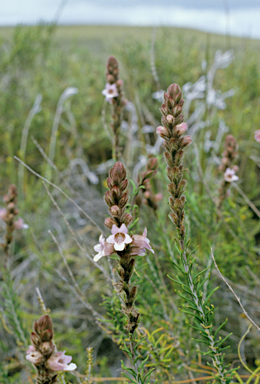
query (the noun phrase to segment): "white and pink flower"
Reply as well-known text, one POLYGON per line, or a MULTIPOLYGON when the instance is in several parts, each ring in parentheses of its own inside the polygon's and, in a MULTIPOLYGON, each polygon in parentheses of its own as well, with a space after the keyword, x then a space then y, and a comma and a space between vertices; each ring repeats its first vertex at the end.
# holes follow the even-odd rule
POLYGON ((98 252, 97 255, 95 255, 93 260, 96 262, 101 258, 104 256, 106 256, 110 255, 114 253, 114 248, 113 244, 110 244, 106 242, 105 237, 101 234, 99 238, 99 244, 95 245, 94 248, 95 251, 98 252))
POLYGON ((255 134, 255 140, 258 142, 260 142, 260 130, 258 130, 254 132, 255 134))
POLYGON ((125 224, 122 224, 120 228, 119 228, 115 225, 112 226, 112 235, 110 235, 107 239, 107 243, 114 244, 114 249, 117 251, 122 251, 124 250, 126 245, 130 244, 133 240, 132 239, 128 234, 128 230, 125 224))
POLYGON ((119 96, 117 87, 115 83, 111 84, 110 83, 106 83, 105 88, 102 92, 102 93, 105 97, 105 100, 111 103, 112 102, 112 98, 119 96))
POLYGON ((42 363, 44 360, 44 358, 42 354, 38 351, 36 349, 33 345, 30 345, 27 351, 26 359, 32 363, 36 365, 42 363))
POLYGON ((58 352, 53 355, 47 360, 46 367, 52 371, 72 371, 76 369, 77 367, 77 365, 73 363, 70 363, 72 359, 72 357, 70 356, 66 356, 65 353, 67 351, 62 351, 64 352, 58 352))
POLYGON ((224 179, 226 182, 230 182, 230 183, 238 180, 239 178, 236 174, 234 169, 228 168, 227 168, 224 174, 224 179))
POLYGON ((29 225, 25 223, 24 222, 22 218, 19 218, 18 220, 14 222, 14 228, 17 229, 28 229, 29 227, 29 225))
POLYGON ((143 234, 144 235, 133 235, 133 247, 136 247, 137 251, 139 249, 138 253, 140 256, 144 256, 146 252, 146 249, 154 253, 154 251, 150 245, 150 241, 147 237, 147 228, 145 228, 143 234))

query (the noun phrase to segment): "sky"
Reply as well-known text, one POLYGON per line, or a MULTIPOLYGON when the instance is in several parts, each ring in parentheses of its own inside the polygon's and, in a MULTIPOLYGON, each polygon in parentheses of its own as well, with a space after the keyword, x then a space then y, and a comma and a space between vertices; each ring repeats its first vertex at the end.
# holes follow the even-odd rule
POLYGON ((53 21, 59 13, 59 24, 86 24, 155 26, 172 26, 193 28, 209 32, 224 34, 229 34, 241 37, 260 38, 260 0, 0 0, 0 26, 15 25, 19 23, 26 24, 36 24, 43 21, 48 22, 53 21))

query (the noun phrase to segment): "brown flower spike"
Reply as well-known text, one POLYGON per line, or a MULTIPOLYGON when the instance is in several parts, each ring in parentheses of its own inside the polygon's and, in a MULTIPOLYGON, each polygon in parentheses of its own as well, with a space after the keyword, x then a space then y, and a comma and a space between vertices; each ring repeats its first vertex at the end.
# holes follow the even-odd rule
POLYGON ((161 193, 155 194, 154 195, 150 181, 150 179, 156 174, 158 166, 158 161, 154 156, 150 157, 146 165, 146 169, 145 171, 140 173, 138 179, 138 187, 143 186, 143 187, 140 192, 142 193, 144 197, 143 202, 141 199, 139 195, 136 197, 135 201, 138 206, 141 206, 142 202, 149 206, 155 211, 159 208, 157 203, 162 199, 162 195, 161 193))
POLYGON ((170 182, 168 186, 168 190, 170 194, 169 203, 171 210, 170 216, 178 231, 182 249, 184 248, 185 227, 184 224, 185 187, 187 182, 183 177, 184 167, 182 162, 185 149, 192 141, 191 137, 187 135, 184 135, 187 130, 187 125, 183 121, 182 108, 184 101, 182 98, 182 92, 178 84, 171 84, 164 96, 164 102, 161 108, 162 117, 161 121, 162 125, 157 128, 157 132, 164 140, 163 145, 165 149, 164 155, 167 165, 167 174, 170 182))
POLYGON ((123 89, 122 91, 123 81, 119 77, 119 73, 118 62, 114 56, 110 56, 107 61, 106 78, 107 81, 106 86, 102 93, 106 98, 106 100, 112 104, 112 120, 111 127, 114 135, 113 146, 113 157, 115 160, 119 160, 121 152, 119 142, 119 136, 122 119, 122 110, 126 103, 126 101, 123 96, 123 89))
POLYGON ((225 149, 221 161, 222 165, 218 168, 223 174, 223 179, 219 189, 219 195, 217 203, 217 209, 220 210, 223 203, 229 192, 229 188, 232 182, 238 180, 238 176, 236 174, 240 168, 236 165, 234 163, 238 156, 238 146, 236 140, 233 135, 227 135, 225 142, 225 149))
POLYGON ((105 195, 105 200, 109 208, 110 217, 105 220, 105 225, 111 229, 111 235, 106 239, 101 235, 98 243, 94 248, 98 254, 94 257, 94 261, 98 261, 101 257, 110 255, 116 253, 119 257, 119 265, 117 269, 119 277, 119 282, 115 284, 119 293, 122 293, 123 311, 127 317, 128 321, 126 327, 131 336, 137 328, 140 314, 134 306, 137 293, 137 287, 131 283, 131 277, 133 273, 135 264, 135 257, 139 255, 143 256, 146 250, 154 252, 149 244, 150 240, 146 237, 147 233, 146 228, 142 235, 132 235, 128 234, 128 226, 132 219, 132 214, 125 212, 127 203, 129 199, 127 190, 128 182, 126 178, 126 171, 124 166, 121 162, 117 162, 111 169, 107 180, 108 190, 105 195))

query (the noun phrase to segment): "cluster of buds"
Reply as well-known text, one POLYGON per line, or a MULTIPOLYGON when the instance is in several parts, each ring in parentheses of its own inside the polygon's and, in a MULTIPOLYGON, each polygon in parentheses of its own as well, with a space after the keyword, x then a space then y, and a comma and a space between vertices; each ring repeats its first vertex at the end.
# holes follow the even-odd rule
POLYGON ((164 93, 164 102, 161 107, 162 118, 161 120, 162 126, 157 127, 157 132, 164 140, 163 145, 165 149, 165 153, 164 154, 167 165, 167 174, 170 182, 168 186, 168 190, 170 195, 169 202, 171 210, 170 216, 178 231, 180 240, 183 245, 185 235, 184 216, 185 195, 184 194, 187 181, 183 179, 184 166, 182 162, 185 149, 192 141, 191 137, 187 135, 184 135, 187 130, 187 125, 183 121, 183 115, 181 114, 184 101, 182 98, 182 92, 178 84, 173 84, 168 87, 167 93, 164 93))
POLYGON ((140 173, 138 177, 138 187, 142 186, 141 190, 143 194, 143 202, 142 199, 138 196, 136 197, 136 201, 135 201, 138 206, 141 206, 142 202, 147 205, 151 207, 155 212, 158 208, 158 204, 157 204, 161 199, 162 201, 162 193, 154 194, 152 188, 150 181, 150 178, 154 176, 156 174, 158 166, 158 160, 154 157, 153 156, 149 158, 149 159, 146 166, 146 170, 145 171, 140 173))
POLYGON ((123 89, 122 91, 123 81, 119 77, 119 73, 118 62, 114 56, 110 56, 107 61, 106 78, 107 82, 105 88, 102 93, 105 97, 106 101, 112 104, 112 121, 111 126, 114 136, 113 151, 114 151, 113 155, 116 160, 118 160, 120 155, 119 139, 119 135, 122 119, 122 108, 126 105, 126 101, 123 96, 123 89))
POLYGON ((65 351, 61 352, 57 352, 53 339, 53 331, 52 320, 48 315, 44 315, 39 320, 34 322, 33 332, 31 334, 31 341, 32 343, 29 347, 27 352, 26 359, 32 363, 35 367, 37 372, 37 384, 51 384, 57 382, 57 372, 62 371, 72 371, 77 368, 76 364, 70 363, 73 357, 65 355, 65 351))
POLYGON ((224 150, 219 169, 223 175, 223 179, 221 185, 219 189, 219 198, 217 204, 217 208, 220 209, 224 200, 227 196, 230 184, 235 181, 239 179, 236 174, 240 168, 236 165, 233 165, 238 155, 237 151, 238 147, 236 140, 233 135, 227 135, 225 142, 225 150, 224 150))
POLYGON ((5 241, 2 246, 6 255, 8 254, 9 248, 13 238, 13 233, 15 229, 29 228, 24 222, 22 218, 15 220, 19 212, 17 208, 17 189, 15 185, 11 185, 9 188, 8 194, 3 197, 3 200, 6 205, 6 208, 0 208, 0 217, 6 224, 6 228, 5 241))
POLYGON ((101 235, 99 239, 99 243, 94 248, 98 254, 94 257, 94 261, 98 261, 101 257, 116 254, 119 256, 119 266, 117 269, 119 277, 119 282, 115 284, 118 289, 119 293, 123 293, 123 301, 124 303, 123 310, 128 319, 126 328, 132 335, 138 325, 140 315, 134 306, 134 302, 136 298, 137 290, 137 286, 131 284, 130 280, 134 270, 135 260, 135 256, 144 256, 147 250, 154 252, 150 245, 150 241, 147 237, 147 230, 145 229, 142 235, 130 235, 128 232, 128 226, 132 219, 131 214, 124 212, 129 198, 127 191, 128 182, 126 178, 126 171, 122 163, 118 162, 111 168, 107 182, 109 190, 105 193, 105 200, 109 208, 110 218, 105 219, 105 225, 111 229, 111 235, 106 239, 101 235))

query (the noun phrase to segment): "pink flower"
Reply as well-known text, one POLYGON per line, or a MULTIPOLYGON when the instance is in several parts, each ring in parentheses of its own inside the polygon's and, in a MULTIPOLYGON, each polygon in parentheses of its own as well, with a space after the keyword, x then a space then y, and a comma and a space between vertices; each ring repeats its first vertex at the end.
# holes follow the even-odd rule
POLYGON ((24 222, 22 218, 19 218, 18 220, 14 222, 14 228, 17 229, 28 229, 29 227, 29 225, 25 223, 24 222))
POLYGON ((72 358, 71 356, 65 356, 65 351, 61 352, 58 352, 53 355, 47 360, 46 367, 52 371, 72 371, 76 369, 77 367, 77 365, 73 363, 69 364, 71 362, 72 358))
POLYGON ((144 256, 147 248, 149 250, 153 253, 154 253, 154 251, 150 245, 150 241, 147 237, 147 230, 145 227, 143 234, 144 235, 133 235, 133 246, 139 248, 139 253, 137 253, 141 256, 144 256))
POLYGON ((112 254, 113 252, 114 254, 114 248, 113 244, 110 244, 106 243, 104 236, 101 234, 99 238, 99 244, 98 244, 94 246, 94 250, 99 253, 96 255, 95 255, 93 260, 96 262, 101 258, 104 256, 107 256, 112 254))
POLYGON ((105 96, 105 100, 111 103, 112 99, 113 98, 118 96, 119 95, 118 92, 117 87, 115 83, 111 84, 110 83, 106 83, 105 88, 102 92, 102 94, 105 96))
POLYGON ((231 182, 236 181, 240 178, 235 174, 235 170, 230 168, 227 168, 224 174, 224 180, 227 182, 231 182))
POLYGON ((7 210, 5 208, 1 208, 0 211, 0 219, 4 220, 6 217, 7 210))
POLYGON ((27 351, 26 359, 32 363, 37 365, 38 364, 42 363, 44 359, 42 355, 39 351, 37 351, 33 345, 30 345, 27 351))
POLYGON ((119 228, 114 224, 113 223, 112 230, 112 235, 110 235, 107 239, 107 243, 115 244, 114 245, 114 249, 117 251, 122 251, 124 250, 126 245, 131 243, 133 241, 131 237, 128 234, 128 230, 125 224, 122 224, 120 228, 119 228))
POLYGON ((258 142, 260 142, 260 130, 258 130, 254 132, 255 134, 255 140, 258 142))

